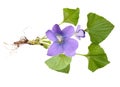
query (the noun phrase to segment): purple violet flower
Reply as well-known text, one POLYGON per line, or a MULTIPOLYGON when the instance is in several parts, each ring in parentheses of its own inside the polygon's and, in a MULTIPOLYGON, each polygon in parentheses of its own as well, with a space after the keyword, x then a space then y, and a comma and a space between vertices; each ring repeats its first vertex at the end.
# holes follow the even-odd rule
POLYGON ((67 56, 74 56, 75 54, 75 52, 78 47, 78 42, 74 39, 70 38, 74 33, 74 28, 71 26, 69 26, 65 27, 62 31, 60 28, 58 24, 55 24, 52 29, 53 30, 49 30, 46 32, 46 36, 49 37, 47 38, 53 41, 53 43, 49 48, 47 54, 49 56, 55 56, 63 53, 67 56))
POLYGON ((82 29, 80 29, 80 25, 78 25, 75 33, 75 35, 80 41, 80 39, 85 37, 85 31, 82 29))

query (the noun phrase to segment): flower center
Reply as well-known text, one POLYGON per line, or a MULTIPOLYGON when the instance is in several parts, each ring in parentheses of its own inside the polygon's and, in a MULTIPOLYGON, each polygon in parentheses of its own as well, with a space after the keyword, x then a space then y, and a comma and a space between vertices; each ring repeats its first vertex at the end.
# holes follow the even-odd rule
POLYGON ((60 35, 55 36, 57 37, 58 43, 62 43, 63 41, 63 37, 60 35))

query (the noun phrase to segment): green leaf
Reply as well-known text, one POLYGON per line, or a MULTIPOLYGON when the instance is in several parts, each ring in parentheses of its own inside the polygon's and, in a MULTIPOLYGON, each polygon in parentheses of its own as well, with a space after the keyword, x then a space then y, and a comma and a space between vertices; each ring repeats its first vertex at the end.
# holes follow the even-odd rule
POLYGON ((63 55, 65 54, 61 54, 57 56, 55 56, 49 59, 45 62, 48 66, 48 67, 52 69, 60 72, 69 73, 70 68, 71 58, 67 56, 63 55))
POLYGON ((102 49, 99 45, 95 44, 91 44, 88 48, 89 49, 89 53, 85 56, 87 57, 89 62, 88 66, 89 70, 91 70, 93 72, 98 69, 101 68, 110 63, 107 58, 107 56, 103 49, 103 47, 102 49))
POLYGON ((104 40, 105 38, 106 40, 106 38, 110 33, 114 27, 114 25, 103 17, 98 15, 94 13, 89 13, 88 15, 87 30, 85 30, 89 33, 91 41, 92 41, 92 43, 98 44, 104 40))
POLYGON ((72 24, 77 25, 79 17, 79 8, 74 9, 64 8, 63 10, 64 18, 63 22, 71 23, 72 24))
POLYGON ((55 70, 59 72, 69 73, 70 67, 70 63, 67 67, 61 70, 55 70))

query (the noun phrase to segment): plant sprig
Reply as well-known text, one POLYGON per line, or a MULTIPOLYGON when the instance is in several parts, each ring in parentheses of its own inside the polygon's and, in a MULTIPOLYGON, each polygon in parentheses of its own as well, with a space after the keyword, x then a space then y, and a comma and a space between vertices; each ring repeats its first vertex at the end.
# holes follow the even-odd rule
POLYGON ((52 56, 51 58, 45 61, 48 67, 56 71, 65 73, 69 73, 70 69, 70 63, 72 62, 72 58, 75 54, 81 56, 85 56, 88 60, 88 69, 93 72, 100 68, 104 67, 105 66, 110 63, 104 50, 100 45, 100 43, 104 41, 108 36, 110 34, 114 27, 114 25, 109 21, 103 17, 95 13, 89 13, 87 16, 88 19, 87 24, 87 29, 83 30, 84 29, 80 29, 80 26, 78 26, 76 31, 74 32, 74 30, 73 28, 77 25, 79 20, 80 10, 79 8, 73 9, 68 8, 64 8, 63 11, 63 20, 61 23, 61 24, 66 23, 72 24, 74 26, 68 26, 61 30, 60 29, 59 25, 55 24, 52 29, 53 30, 48 30, 46 33, 47 36, 41 37, 43 38, 37 37, 32 40, 28 40, 27 38, 21 39, 18 41, 13 43, 19 47, 20 44, 40 45, 47 49, 48 49, 48 55, 52 56), (85 33, 87 33, 89 34, 91 43, 88 48, 88 54, 73 53, 76 51, 78 43, 79 42, 77 42, 71 38, 73 31, 75 34, 78 39, 83 38, 85 37, 85 33), (65 44, 68 44, 68 42, 70 43, 69 46, 65 44), (70 39, 65 39, 68 38, 70 39), (52 44, 51 42, 52 39, 52 44), (71 53, 69 53, 70 51, 71 53), (71 54, 71 56, 69 55, 71 54), (74 44, 71 44, 72 43, 74 44), (73 50, 75 51, 72 51, 73 50))

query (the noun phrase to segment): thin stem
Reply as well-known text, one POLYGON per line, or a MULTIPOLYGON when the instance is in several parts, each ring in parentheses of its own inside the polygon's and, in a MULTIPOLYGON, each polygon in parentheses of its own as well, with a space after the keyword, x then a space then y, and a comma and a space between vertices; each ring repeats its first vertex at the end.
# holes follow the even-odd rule
POLYGON ((63 20, 59 25, 63 24, 64 22, 63 20))
POLYGON ((82 54, 76 53, 76 55, 85 56, 86 56, 86 54, 82 54))
POLYGON ((88 29, 83 30, 86 32, 88 32, 88 29))
POLYGON ((47 39, 47 36, 46 35, 41 38, 42 39, 47 39))

